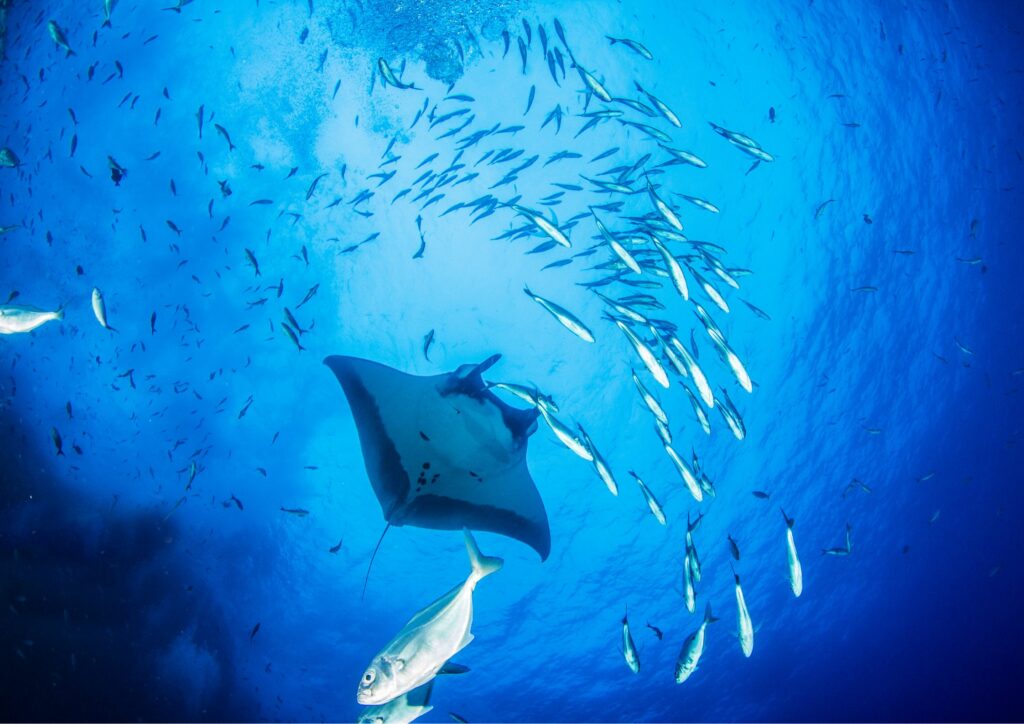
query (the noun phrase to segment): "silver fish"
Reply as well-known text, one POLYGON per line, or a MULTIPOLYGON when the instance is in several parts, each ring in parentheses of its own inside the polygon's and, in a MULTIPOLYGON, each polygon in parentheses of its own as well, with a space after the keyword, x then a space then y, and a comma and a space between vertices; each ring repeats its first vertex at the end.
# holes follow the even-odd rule
POLYGON ((478 582, 483 578, 499 570, 503 564, 502 558, 484 556, 480 551, 471 533, 464 529, 465 542, 471 566, 471 572, 465 581, 416 614, 386 647, 373 660, 362 676, 357 691, 357 702, 366 705, 385 704, 433 679, 449 659, 468 645, 474 639, 471 630, 473 614, 472 594, 478 582))

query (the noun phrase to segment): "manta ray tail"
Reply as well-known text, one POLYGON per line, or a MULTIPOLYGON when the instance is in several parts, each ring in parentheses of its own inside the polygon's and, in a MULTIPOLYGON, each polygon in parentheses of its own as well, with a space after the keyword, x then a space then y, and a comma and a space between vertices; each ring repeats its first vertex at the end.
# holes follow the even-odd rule
POLYGON ((391 522, 388 522, 385 527, 375 547, 370 559, 365 577, 361 595, 361 600, 363 600, 365 596, 365 591, 367 586, 370 573, 375 558, 385 536, 391 526, 391 522))

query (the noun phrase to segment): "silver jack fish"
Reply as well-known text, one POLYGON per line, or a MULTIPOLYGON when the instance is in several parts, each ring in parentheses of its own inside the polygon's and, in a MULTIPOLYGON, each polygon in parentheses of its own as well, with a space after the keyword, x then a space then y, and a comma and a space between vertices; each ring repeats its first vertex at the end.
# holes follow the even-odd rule
POLYGON ((5 305, 0 307, 0 334, 28 333, 50 321, 57 320, 63 320, 64 314, 62 308, 52 312, 40 310, 34 307, 28 306, 5 305))
POLYGON ((471 565, 471 572, 465 581, 416 614, 397 635, 373 660, 362 676, 357 692, 357 702, 364 705, 385 704, 433 679, 449 659, 468 645, 473 639, 471 628, 473 614, 472 595, 476 585, 481 579, 499 570, 503 564, 502 558, 484 556, 480 551, 471 533, 464 529, 465 542, 471 565))
POLYGON ((675 671, 675 677, 676 683, 684 683, 697 668, 705 646, 706 628, 708 624, 720 620, 713 616, 710 602, 706 607, 704 619, 696 631, 688 636, 684 643, 677 661, 675 671))

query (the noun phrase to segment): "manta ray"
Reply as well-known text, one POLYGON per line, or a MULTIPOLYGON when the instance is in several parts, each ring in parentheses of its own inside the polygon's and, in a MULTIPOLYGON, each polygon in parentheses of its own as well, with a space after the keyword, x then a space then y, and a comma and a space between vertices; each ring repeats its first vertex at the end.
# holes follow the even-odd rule
POLYGON ((463 365, 452 372, 430 376, 411 375, 376 362, 349 356, 328 356, 323 362, 334 372, 346 396, 355 421, 367 474, 389 527, 409 525, 432 529, 489 531, 511 537, 532 547, 544 561, 550 553, 550 530, 544 505, 526 464, 528 438, 537 428, 537 409, 518 409, 503 402, 488 387, 481 375, 501 358, 497 353, 481 363, 463 365))

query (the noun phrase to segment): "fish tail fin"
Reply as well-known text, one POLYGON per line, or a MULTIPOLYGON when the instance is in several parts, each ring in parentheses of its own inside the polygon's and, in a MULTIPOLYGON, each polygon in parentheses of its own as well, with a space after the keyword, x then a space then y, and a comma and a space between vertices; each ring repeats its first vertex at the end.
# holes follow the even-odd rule
POLYGON ((606 35, 605 37, 611 42, 609 43, 613 45, 620 41, 610 36, 606 35))
POLYGON ((58 456, 65 456, 66 458, 64 451, 61 449, 59 449, 56 454, 58 456))
POLYGON ((719 618, 714 616, 712 612, 712 608, 710 602, 706 604, 704 619, 705 623, 711 623, 716 622, 720 620, 719 618))
POLYGON ((794 519, 790 518, 780 506, 780 510, 783 516, 786 523, 787 527, 791 529, 794 527, 795 521, 794 519))
POLYGON ((111 23, 109 19, 107 19, 102 23, 101 28, 110 28, 112 27, 111 23))
POLYGON ((464 534, 467 551, 472 569, 469 579, 471 586, 475 586, 478 581, 487 576, 500 570, 503 565, 503 561, 500 557, 486 556, 482 554, 472 534, 469 530, 464 528, 464 534))
POLYGON ((65 305, 61 305, 54 313, 56 321, 57 320, 61 322, 64 318, 65 305))
POLYGON ((113 327, 108 324, 106 327, 107 330, 114 333, 120 333, 119 330, 113 327))

